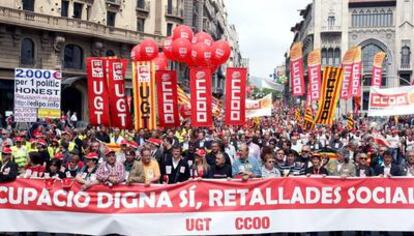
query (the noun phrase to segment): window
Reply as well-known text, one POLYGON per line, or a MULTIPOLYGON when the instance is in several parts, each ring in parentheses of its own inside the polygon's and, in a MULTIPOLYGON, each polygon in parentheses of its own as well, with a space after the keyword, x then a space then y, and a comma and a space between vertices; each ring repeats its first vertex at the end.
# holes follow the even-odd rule
POLYGON ((391 9, 389 9, 386 11, 383 9, 376 8, 373 10, 368 9, 366 10, 359 10, 359 12, 355 9, 352 13, 351 23, 352 27, 388 27, 392 26, 393 22, 393 13, 391 9))
POLYGON ((369 95, 370 95, 369 91, 364 91, 363 93, 362 104, 363 102, 362 107, 363 110, 368 110, 369 102, 369 95))
POLYGON ((335 48, 334 53, 334 66, 338 66, 340 65, 341 57, 341 52, 339 48, 335 48))
POLYGON ((109 26, 114 27, 115 25, 115 21, 116 13, 114 12, 108 11, 107 14, 107 26, 109 26))
POLYGON ((104 56, 111 57, 115 56, 115 54, 113 50, 109 49, 108 49, 105 54, 106 55, 104 56))
POLYGON ((328 64, 327 61, 327 51, 324 47, 321 51, 321 53, 322 65, 326 66, 328 64))
POLYGON ((73 18, 79 19, 83 18, 82 17, 83 4, 75 2, 73 5, 73 18))
MULTIPOLYGON (((362 48, 362 57, 363 71, 366 73, 370 73, 372 72, 373 60, 374 57, 377 52, 382 51, 384 51, 377 45, 372 43, 367 45, 362 48)), ((387 68, 387 59, 385 59, 383 65, 383 72, 386 72, 387 68)))
POLYGON ((145 20, 144 18, 137 18, 137 31, 142 32, 144 32, 145 20))
POLYGON ((410 68, 410 58, 411 54, 410 47, 406 46, 404 46, 403 48, 402 46, 401 53, 401 67, 404 68, 410 68))
POLYGON ((355 9, 352 13, 352 27, 357 27, 358 25, 358 14, 356 10, 355 9))
POLYGON ((393 24, 393 13, 391 9, 388 9, 387 14, 387 24, 388 26, 392 26, 393 24))
POLYGON ((167 36, 170 36, 172 33, 173 24, 171 23, 167 23, 167 36))
POLYGON ((328 65, 332 66, 334 62, 333 49, 331 48, 329 49, 328 50, 328 65))
POLYGON ((68 17, 68 14, 69 2, 65 0, 62 0, 61 5, 62 5, 61 8, 61 16, 64 17, 68 17))
POLYGON ((172 14, 173 5, 172 0, 168 0, 167 5, 167 12, 168 14, 172 14))
POLYGON ((83 67, 83 52, 80 46, 69 44, 65 46, 64 53, 64 67, 67 68, 78 69, 82 69, 83 67))
POLYGON ((28 11, 32 11, 33 13, 34 9, 34 1, 36 0, 22 0, 23 10, 28 11))
POLYGON ((137 8, 144 9, 145 9, 145 0, 137 0, 137 8))
POLYGON ((29 38, 24 38, 21 43, 21 50, 20 63, 23 65, 34 65, 34 42, 29 38))
POLYGON ((91 15, 91 7, 92 9, 91 5, 87 5, 86 8, 86 18, 89 22, 91 15))
POLYGON ((328 27, 333 27, 335 24, 335 16, 329 16, 328 19, 328 27))
POLYGON ((400 74, 400 86, 409 86, 411 85, 410 80, 410 74, 408 73, 403 73, 405 74, 400 74))

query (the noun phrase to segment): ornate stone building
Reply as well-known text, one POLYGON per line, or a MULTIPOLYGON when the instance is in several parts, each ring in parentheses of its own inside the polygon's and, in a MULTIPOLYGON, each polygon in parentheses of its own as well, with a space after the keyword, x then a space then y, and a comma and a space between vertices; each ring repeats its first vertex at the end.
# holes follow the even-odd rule
MULTIPOLYGON (((314 0, 299 13, 304 19, 291 28, 294 33, 294 42, 299 41, 303 42, 304 46, 305 64, 307 54, 314 49, 321 48, 322 64, 338 66, 348 48, 358 45, 362 47, 363 75, 362 81, 363 87, 362 105, 364 110, 368 109, 369 89, 372 70, 373 56, 379 51, 384 51, 387 55, 384 65, 382 86, 387 87, 408 86, 413 80, 413 62, 411 58, 411 50, 414 46, 414 0, 314 0)), ((342 112, 350 111, 354 105, 350 102, 341 102, 340 106, 342 112)))
MULTIPOLYGON (((183 0, 5 0, 0 2, 0 113, 13 110, 13 99, 14 67, 28 67, 50 69, 60 69, 63 75, 62 90, 62 108, 65 112, 69 110, 77 112, 82 120, 87 120, 87 96, 85 58, 91 56, 116 56, 124 58, 129 58, 131 48, 145 38, 153 38, 160 42, 164 36, 169 34, 175 25, 183 23, 184 19, 183 0)), ((131 94, 131 72, 129 67, 127 74, 127 94, 131 94)))

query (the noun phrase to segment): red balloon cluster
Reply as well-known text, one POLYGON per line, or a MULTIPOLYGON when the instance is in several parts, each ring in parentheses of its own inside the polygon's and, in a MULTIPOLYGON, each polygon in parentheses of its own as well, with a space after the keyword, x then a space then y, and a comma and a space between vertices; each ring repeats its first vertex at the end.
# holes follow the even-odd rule
POLYGON ((172 36, 166 38, 161 45, 163 53, 158 53, 158 47, 154 40, 150 39, 146 39, 132 49, 131 54, 131 59, 137 61, 153 61, 156 65, 157 69, 166 69, 168 66, 168 59, 188 64, 190 66, 200 66, 209 67, 213 70, 216 70, 219 66, 227 61, 231 53, 231 49, 228 43, 224 40, 214 41, 211 35, 202 31, 194 35, 191 28, 185 25, 180 25, 174 28, 172 36))

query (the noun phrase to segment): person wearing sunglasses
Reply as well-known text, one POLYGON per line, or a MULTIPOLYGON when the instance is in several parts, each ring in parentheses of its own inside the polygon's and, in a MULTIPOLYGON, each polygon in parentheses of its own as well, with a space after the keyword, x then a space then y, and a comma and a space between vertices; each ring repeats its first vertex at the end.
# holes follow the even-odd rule
POLYGON ((262 172, 262 177, 265 178, 272 178, 279 177, 281 176, 281 172, 275 167, 275 160, 272 154, 270 153, 269 153, 264 156, 264 163, 261 170, 262 172))
POLYGON ((356 176, 359 177, 363 177, 374 176, 375 174, 373 168, 370 167, 368 160, 368 155, 365 153, 358 153, 356 157, 356 160, 358 163, 356 170, 356 176))
POLYGON ((16 163, 12 160, 12 151, 9 147, 4 147, 2 150, 2 163, 0 160, 0 183, 5 182, 10 182, 15 180, 17 176, 18 172, 18 167, 16 163))

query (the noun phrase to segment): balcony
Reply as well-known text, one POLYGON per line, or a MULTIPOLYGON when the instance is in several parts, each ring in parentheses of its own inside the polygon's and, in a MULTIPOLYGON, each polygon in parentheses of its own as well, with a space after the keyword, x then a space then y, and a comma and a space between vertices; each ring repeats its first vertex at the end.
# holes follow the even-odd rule
POLYGON ((121 3, 121 0, 106 0, 106 3, 111 5, 114 6, 120 7, 121 3))
POLYGON ((411 64, 400 64, 399 72, 400 71, 412 71, 412 69, 411 64))
POLYGON ((136 8, 137 14, 142 15, 140 16, 146 17, 148 16, 150 12, 151 3, 152 2, 148 1, 137 0, 137 6, 136 8))
POLYGON ((146 38, 148 37, 153 38, 157 41, 162 41, 163 36, 154 34, 142 33, 124 29, 111 27, 93 22, 63 17, 53 16, 10 8, 4 7, 0 7, 0 21, 2 24, 6 24, 43 30, 73 34, 86 37, 92 37, 99 38, 110 41, 131 44, 135 44, 142 38, 146 38))
POLYGON ((342 31, 341 26, 322 26, 321 28, 321 32, 324 33, 341 33, 342 31))
POLYGON ((166 5, 165 10, 166 14, 165 12, 166 17, 170 19, 171 20, 176 20, 180 21, 180 22, 184 20, 183 8, 178 8, 171 6, 166 5))

